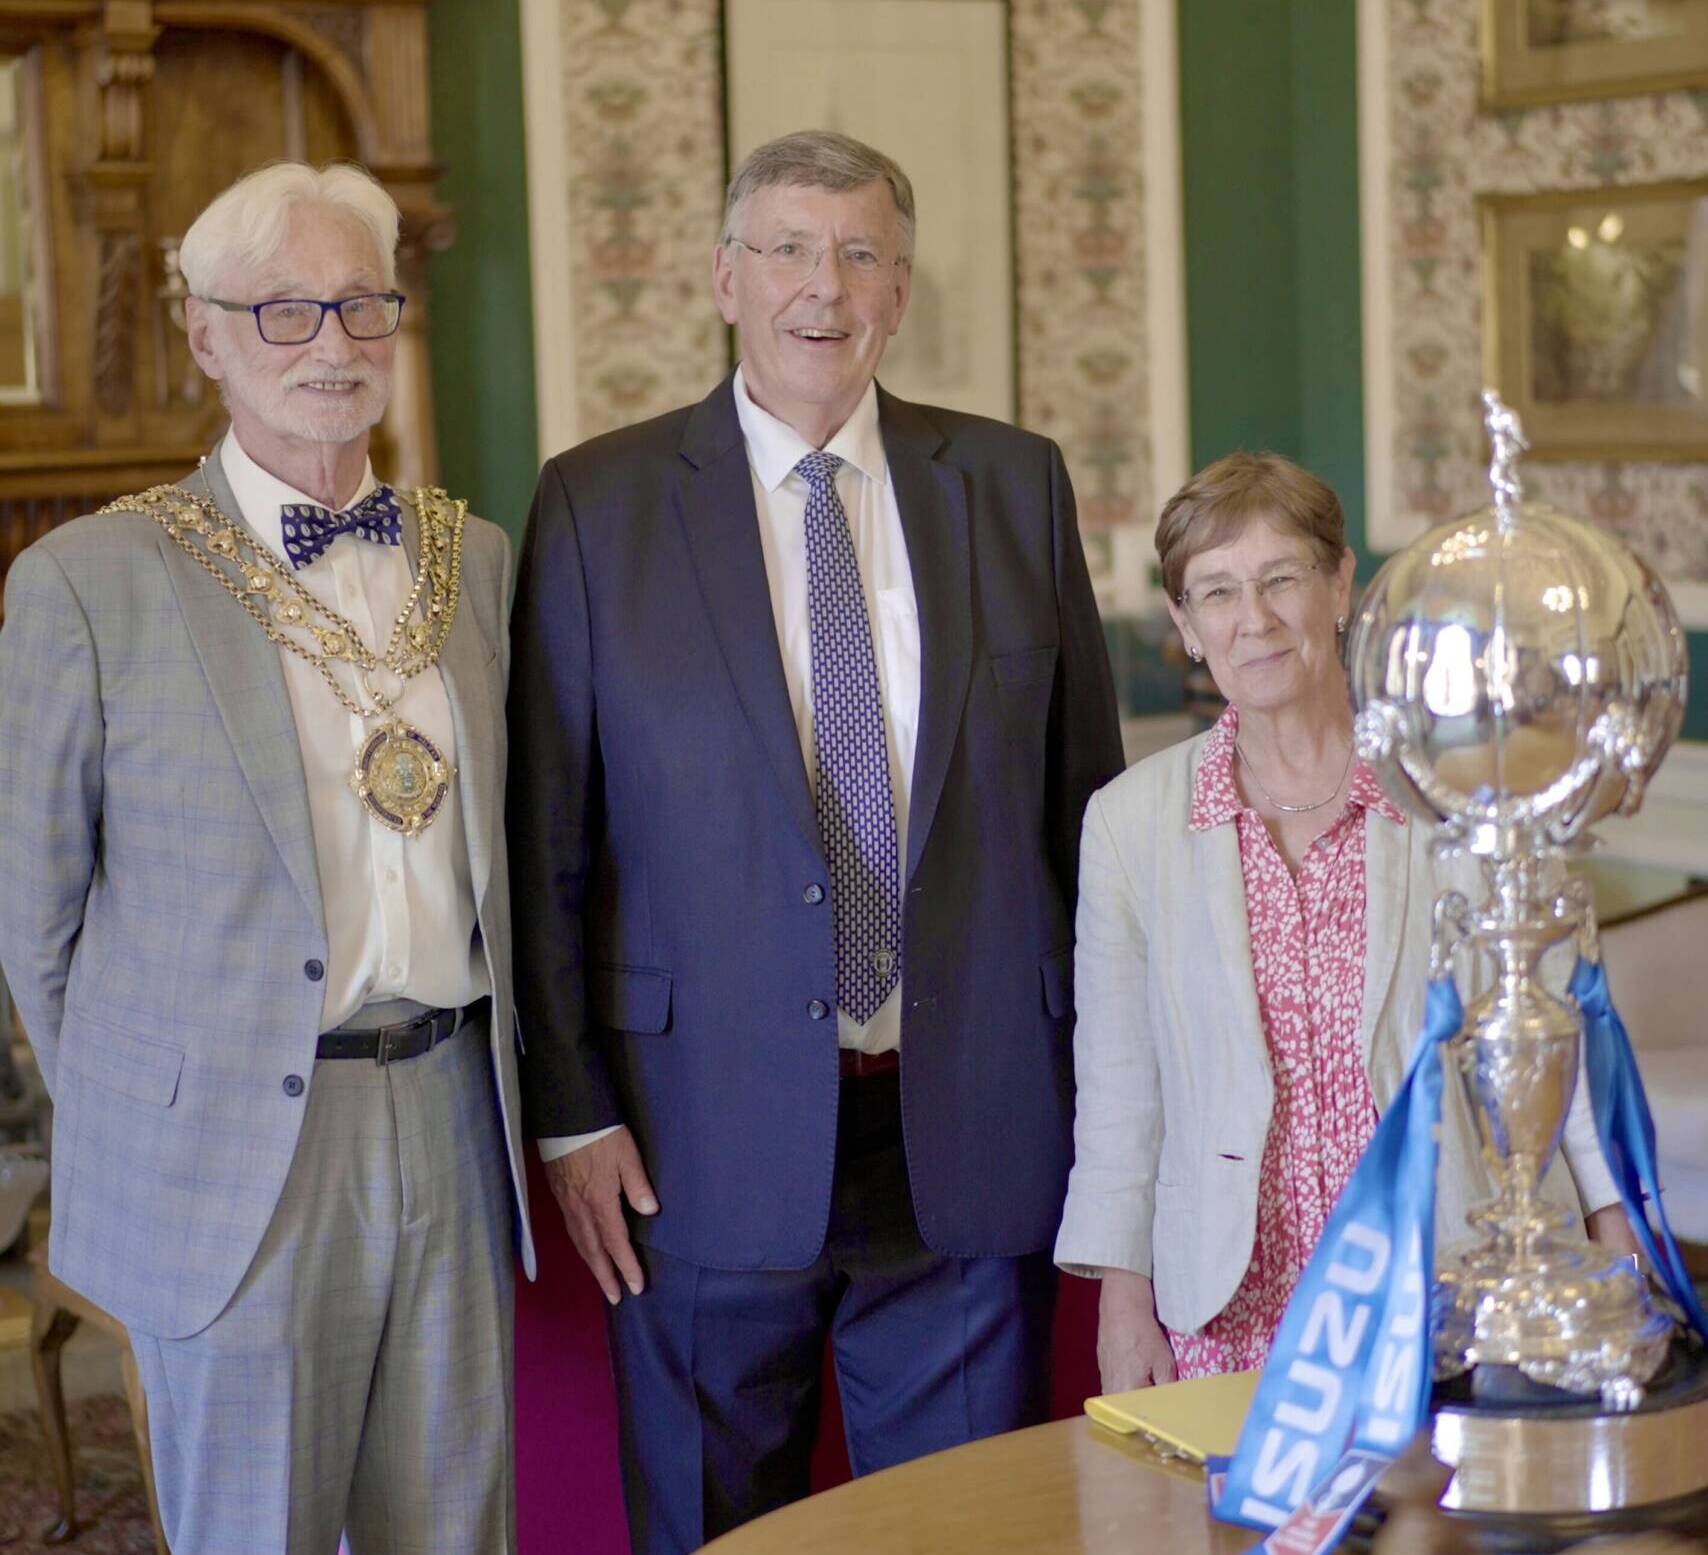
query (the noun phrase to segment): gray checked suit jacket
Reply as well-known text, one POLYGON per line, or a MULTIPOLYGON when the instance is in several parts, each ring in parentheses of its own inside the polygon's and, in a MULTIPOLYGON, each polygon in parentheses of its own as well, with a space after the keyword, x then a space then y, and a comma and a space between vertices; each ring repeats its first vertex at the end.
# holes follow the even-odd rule
MULTIPOLYGON (((309 1094, 287 1077, 311 1080, 328 949, 301 753, 279 653, 237 603, 146 515, 118 513, 77 518, 29 548, 9 570, 0 643, 0 960, 55 1103, 50 1262, 55 1274, 134 1328, 166 1338, 195 1334, 223 1310, 252 1260, 284 1186, 309 1094)), ((497 527, 471 517, 464 532, 461 606, 439 662, 452 713, 477 915, 494 989, 491 1049, 515 1187, 521 1257, 532 1276, 516 1086, 508 876, 503 831, 509 544, 497 527)), ((204 465, 216 501, 234 518, 239 511, 215 457, 204 465)), ((405 503, 405 542, 416 561, 414 515, 405 503)))

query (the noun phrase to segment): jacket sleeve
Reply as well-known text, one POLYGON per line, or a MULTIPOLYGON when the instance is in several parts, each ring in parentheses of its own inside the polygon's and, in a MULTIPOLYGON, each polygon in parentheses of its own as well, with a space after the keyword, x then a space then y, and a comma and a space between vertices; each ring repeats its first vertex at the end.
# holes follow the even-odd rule
POLYGON ((1100 795, 1092 797, 1085 815, 1076 930, 1076 983, 1074 1160, 1054 1256, 1058 1265, 1072 1273, 1094 1276, 1111 1267, 1151 1276, 1155 1178, 1164 1134, 1157 1053, 1147 1014, 1148 949, 1133 888, 1119 857, 1100 795))
POLYGON ((510 737, 507 814, 514 918, 516 997, 524 1048, 520 1068, 525 1132, 536 1139, 589 1132, 623 1122, 604 1060, 593 1040, 588 1021, 585 948, 587 899, 602 778, 595 713, 590 614, 580 543, 569 494, 555 464, 547 464, 540 477, 520 558, 512 616, 508 722, 510 737))
POLYGON ((5 626, 0 632, 0 882, 0 963, 50 1093, 54 1090, 67 982, 98 857, 104 740, 97 660, 90 622, 59 562, 39 545, 24 552, 10 567, 5 590, 5 626))
POLYGON ((1105 639, 1078 529, 1074 494, 1059 448, 1051 442, 1049 452, 1055 576, 1060 646, 1048 733, 1045 808, 1048 847, 1052 870, 1071 912, 1075 897, 1082 820, 1088 799, 1097 788, 1120 774, 1124 766, 1119 717, 1105 639))

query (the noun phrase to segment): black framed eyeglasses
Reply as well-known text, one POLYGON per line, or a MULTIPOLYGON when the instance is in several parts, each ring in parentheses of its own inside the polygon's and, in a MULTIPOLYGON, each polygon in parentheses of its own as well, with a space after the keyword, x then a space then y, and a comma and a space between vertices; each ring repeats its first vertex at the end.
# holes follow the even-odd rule
POLYGON ((201 299, 228 312, 252 314, 263 342, 291 346, 310 342, 317 336, 328 312, 336 313, 344 331, 351 340, 367 341, 389 337, 398 329, 405 295, 393 292, 360 295, 333 301, 291 298, 277 299, 255 304, 243 304, 211 297, 201 299))

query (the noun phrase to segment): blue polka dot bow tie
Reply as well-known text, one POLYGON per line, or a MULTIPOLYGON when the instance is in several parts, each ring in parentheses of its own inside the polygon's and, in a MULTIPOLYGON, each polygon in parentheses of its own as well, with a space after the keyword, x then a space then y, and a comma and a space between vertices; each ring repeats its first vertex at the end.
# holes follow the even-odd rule
POLYGON ((346 511, 336 512, 315 504, 285 504, 282 509, 281 519, 284 548, 294 569, 300 570, 317 559, 340 535, 349 534, 374 543, 395 546, 401 544, 401 518, 394 490, 383 483, 346 511))

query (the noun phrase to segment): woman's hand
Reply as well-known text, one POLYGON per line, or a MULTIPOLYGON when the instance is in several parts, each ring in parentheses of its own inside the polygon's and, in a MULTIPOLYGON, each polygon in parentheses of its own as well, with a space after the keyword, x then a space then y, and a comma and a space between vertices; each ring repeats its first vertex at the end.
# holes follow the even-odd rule
POLYGON ((1155 1314, 1151 1280, 1126 1270, 1105 1269, 1101 1283, 1097 1352, 1102 1388, 1108 1394, 1175 1381, 1175 1366, 1170 1344, 1155 1314))
POLYGON ((1586 1230, 1593 1241, 1617 1253, 1640 1256, 1641 1250, 1622 1204, 1614 1203, 1592 1212, 1586 1219, 1586 1230))

